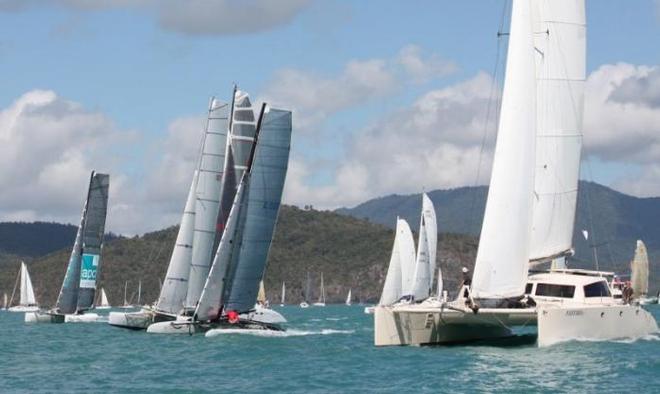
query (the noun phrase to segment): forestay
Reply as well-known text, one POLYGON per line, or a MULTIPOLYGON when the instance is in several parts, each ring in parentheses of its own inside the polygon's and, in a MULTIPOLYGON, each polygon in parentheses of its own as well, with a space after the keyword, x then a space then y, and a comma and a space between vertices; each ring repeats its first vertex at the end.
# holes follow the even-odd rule
POLYGON ((507 63, 501 111, 489 190, 476 260, 472 290, 476 298, 501 298, 522 295, 527 277, 532 216, 535 154, 536 96, 534 53, 532 38, 532 20, 529 0, 513 0, 507 63))
POLYGON ((536 74, 536 155, 533 217, 529 260, 550 260, 555 256, 571 253, 578 187, 582 133, 586 53, 586 32, 584 0, 532 0, 532 5, 536 74))

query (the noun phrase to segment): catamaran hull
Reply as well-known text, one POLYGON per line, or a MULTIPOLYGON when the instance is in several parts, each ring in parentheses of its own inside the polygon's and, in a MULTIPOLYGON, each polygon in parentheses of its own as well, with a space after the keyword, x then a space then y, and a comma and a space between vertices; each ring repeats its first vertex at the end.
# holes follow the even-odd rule
POLYGON ((100 321, 100 316, 95 313, 85 313, 83 314, 69 314, 65 315, 64 320, 65 323, 95 323, 100 321))
POLYGON ((538 345, 542 347, 572 340, 585 340, 602 341, 618 339, 636 339, 659 331, 656 321, 650 313, 639 306, 627 305, 613 305, 611 306, 566 306, 559 308, 548 308, 540 310, 538 316, 538 345))
POLYGON ((459 310, 438 308, 420 307, 415 305, 402 307, 392 306, 376 306, 374 320, 374 342, 376 346, 419 345, 446 344, 510 337, 513 333, 509 327, 513 326, 536 325, 536 309, 482 309, 476 314, 469 310, 459 310))
POLYGON ((161 322, 172 321, 177 318, 174 316, 156 312, 144 309, 137 312, 110 312, 108 318, 108 324, 118 327, 134 330, 145 330, 152 324, 156 322, 161 322))
POLYGON ((186 334, 191 335, 197 333, 204 333, 210 330, 223 329, 255 329, 279 331, 284 331, 284 325, 287 321, 281 314, 271 309, 261 308, 257 308, 256 310, 248 313, 239 315, 239 322, 234 324, 224 321, 220 322, 208 323, 191 322, 190 320, 181 319, 174 321, 154 323, 147 328, 147 333, 164 334, 186 334))
POLYGON ((35 312, 39 311, 39 307, 37 306, 13 306, 15 307, 8 308, 7 311, 12 312, 35 312))
POLYGON ((61 314, 50 313, 40 312, 29 312, 25 313, 24 319, 25 323, 55 323, 57 324, 65 322, 65 315, 61 314))

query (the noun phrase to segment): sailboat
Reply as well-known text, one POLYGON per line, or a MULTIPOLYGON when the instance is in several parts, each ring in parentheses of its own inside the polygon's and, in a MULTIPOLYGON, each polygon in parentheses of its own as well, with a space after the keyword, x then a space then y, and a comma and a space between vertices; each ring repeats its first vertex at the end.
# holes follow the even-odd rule
MULTIPOLYGON (((204 279, 203 275, 211 259, 210 255, 216 238, 220 238, 224 231, 225 217, 219 214, 222 183, 228 168, 234 166, 226 157, 226 151, 230 149, 232 138, 227 136, 231 133, 231 125, 228 118, 234 119, 237 115, 234 109, 238 93, 235 88, 231 105, 212 97, 209 102, 206 125, 202 133, 197 160, 181 219, 179 229, 166 274, 155 305, 143 308, 137 312, 127 313, 111 312, 107 323, 114 326, 138 330, 145 329, 153 322, 176 320, 178 313, 191 313, 192 306, 198 302, 200 289, 204 279)), ((250 142, 249 137, 241 136, 240 143, 250 142)), ((238 97, 243 102, 249 103, 249 97, 238 97)), ((221 212, 229 211, 225 205, 221 212)), ((239 161, 235 164, 243 166, 243 162, 239 161)))
POLYGON ((658 330, 653 316, 639 306, 618 304, 611 295, 603 272, 559 268, 529 274, 530 265, 552 264, 553 260, 571 257, 580 159, 586 45, 585 0, 544 1, 536 0, 513 0, 508 52, 498 131, 490 184, 472 281, 467 293, 462 290, 456 300, 448 302, 432 297, 419 304, 376 307, 374 340, 377 346, 446 343, 506 337, 512 335, 512 327, 537 325, 539 347, 579 338, 602 340, 642 336, 658 330))
POLYGON ((31 279, 25 263, 21 261, 21 265, 11 298, 7 305, 6 294, 5 295, 5 309, 8 305, 12 305, 16 288, 20 283, 19 292, 19 301, 18 305, 8 308, 8 311, 13 312, 35 312, 39 310, 35 297, 31 279))
POLYGON ((103 287, 100 290, 100 300, 98 304, 96 305, 95 309, 100 309, 98 310, 105 309, 111 309, 112 307, 109 303, 106 293, 103 287))
POLYGON ((435 211, 432 202, 426 193, 422 193, 422 211, 420 217, 419 237, 418 242, 417 253, 415 259, 412 281, 409 282, 407 290, 404 289, 404 297, 407 301, 414 302, 419 302, 428 298, 432 294, 433 276, 435 272, 436 264, 437 236, 437 224, 435 211))
POLYGON ((282 287, 281 294, 280 305, 282 308, 285 304, 286 289, 285 282, 282 282, 282 287))
POLYGON ((60 292, 55 306, 52 310, 25 313, 25 321, 29 323, 53 323, 95 321, 99 318, 97 314, 88 312, 93 306, 95 298, 97 278, 101 267, 101 259, 108 202, 109 182, 109 175, 92 171, 79 226, 60 292))
POLYGON ((311 279, 309 271, 308 271, 306 276, 305 289, 304 287, 303 301, 301 301, 300 306, 302 308, 307 308, 309 307, 309 303, 308 301, 310 297, 311 287, 311 279))
POLYGON ((221 237, 198 301, 192 313, 179 314, 175 321, 155 323, 148 327, 147 333, 182 333, 205 332, 212 336, 211 331, 232 328, 263 330, 283 330, 286 319, 280 314, 268 308, 255 308, 259 282, 263 276, 279 210, 288 162, 292 124, 291 112, 273 108, 264 103, 261 108, 255 128, 248 128, 252 136, 246 145, 246 138, 240 138, 250 124, 238 122, 253 114, 251 107, 239 105, 246 103, 239 95, 235 106, 241 114, 233 122, 231 141, 226 156, 229 163, 240 161, 246 166, 228 166, 223 177, 222 202, 230 201, 230 209, 220 211, 224 230, 221 237))
POLYGON ((134 307, 133 306, 128 298, 128 281, 125 281, 124 292, 123 304, 118 308, 122 309, 131 309, 134 307))
POLYGON ((657 298, 648 296, 648 287, 649 267, 648 254, 645 245, 642 240, 637 240, 636 248, 634 257, 631 263, 631 283, 633 291, 633 298, 643 305, 653 304, 657 303, 657 298))
POLYGON ((348 307, 349 306, 352 304, 352 298, 351 289, 349 289, 345 303, 348 307))
POLYGON ((1 309, 7 310, 8 308, 8 297, 6 292, 4 293, 3 294, 3 308, 1 309))
POLYGON ((321 273, 320 290, 319 297, 318 301, 313 304, 313 306, 324 307, 326 306, 325 297, 325 293, 324 282, 323 273, 321 273))

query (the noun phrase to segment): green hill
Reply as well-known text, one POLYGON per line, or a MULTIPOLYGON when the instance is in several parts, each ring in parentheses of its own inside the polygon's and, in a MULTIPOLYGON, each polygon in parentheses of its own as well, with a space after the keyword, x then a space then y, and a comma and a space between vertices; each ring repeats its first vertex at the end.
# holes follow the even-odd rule
MULTIPOLYGON (((611 270, 624 275, 629 274, 629 262, 632 258, 637 239, 642 239, 648 248, 650 263, 650 288, 656 292, 660 286, 659 275, 654 274, 660 272, 660 232, 657 227, 660 222, 660 198, 639 198, 623 194, 596 183, 581 181, 580 185, 574 239, 576 254, 571 263, 574 267, 595 269, 592 245, 596 245, 601 270, 611 270), (589 245, 580 232, 586 228, 590 234, 589 245)), ((434 204, 438 218, 439 232, 468 234, 477 238, 480 230, 487 192, 487 187, 483 186, 432 191, 428 193, 434 204)), ((421 207, 421 194, 393 195, 370 200, 352 208, 342 208, 335 212, 393 227, 397 216, 404 218, 414 227, 418 224, 421 207)))
MULTIPOLYGON (((378 299, 385 276, 394 234, 392 230, 384 226, 331 212, 304 210, 288 206, 282 206, 265 276, 265 282, 268 298, 275 303, 279 301, 282 280, 287 284, 287 303, 300 303, 307 270, 312 275, 314 296, 318 293, 320 274, 323 271, 328 302, 343 302, 350 287, 356 300, 373 301, 378 299)), ((136 291, 138 280, 142 279, 143 301, 150 302, 156 299, 159 291, 159 279, 164 277, 178 228, 172 227, 167 229, 132 238, 119 238, 106 242, 103 253, 100 285, 105 288, 111 303, 116 304, 123 302, 124 284, 129 281, 129 299, 136 291)), ((70 251, 69 244, 66 248, 31 261, 29 267, 38 300, 45 305, 51 305, 55 302, 63 277, 70 251)), ((439 243, 439 261, 443 268, 448 288, 456 288, 460 270, 459 266, 463 264, 471 265, 474 259, 475 241, 472 237, 444 233, 439 243)), ((19 262, 15 261, 0 269, 0 291, 12 292, 19 262)))

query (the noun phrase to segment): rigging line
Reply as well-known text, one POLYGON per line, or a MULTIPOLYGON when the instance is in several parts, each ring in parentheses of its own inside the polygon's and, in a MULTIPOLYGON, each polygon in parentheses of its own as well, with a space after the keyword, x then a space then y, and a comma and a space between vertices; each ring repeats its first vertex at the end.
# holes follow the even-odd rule
MULTIPOLYGON (((500 60, 502 48, 502 41, 501 37, 505 35, 501 33, 504 26, 508 1, 503 4, 500 20, 500 24, 497 35, 497 46, 495 60, 492 75, 492 81, 486 110, 486 114, 484 122, 484 126, 478 159, 476 174, 473 185, 474 189, 478 186, 485 147, 489 132, 489 122, 493 101, 496 100, 495 104, 499 107, 500 97, 499 93, 495 99, 497 87, 497 76, 499 69, 500 60)), ((470 216, 468 224, 468 231, 474 225, 475 217, 475 207, 478 196, 475 192, 472 199, 470 209, 470 216)), ((495 127, 497 127, 497 122, 499 118, 499 111, 496 110, 495 121, 495 127)))

